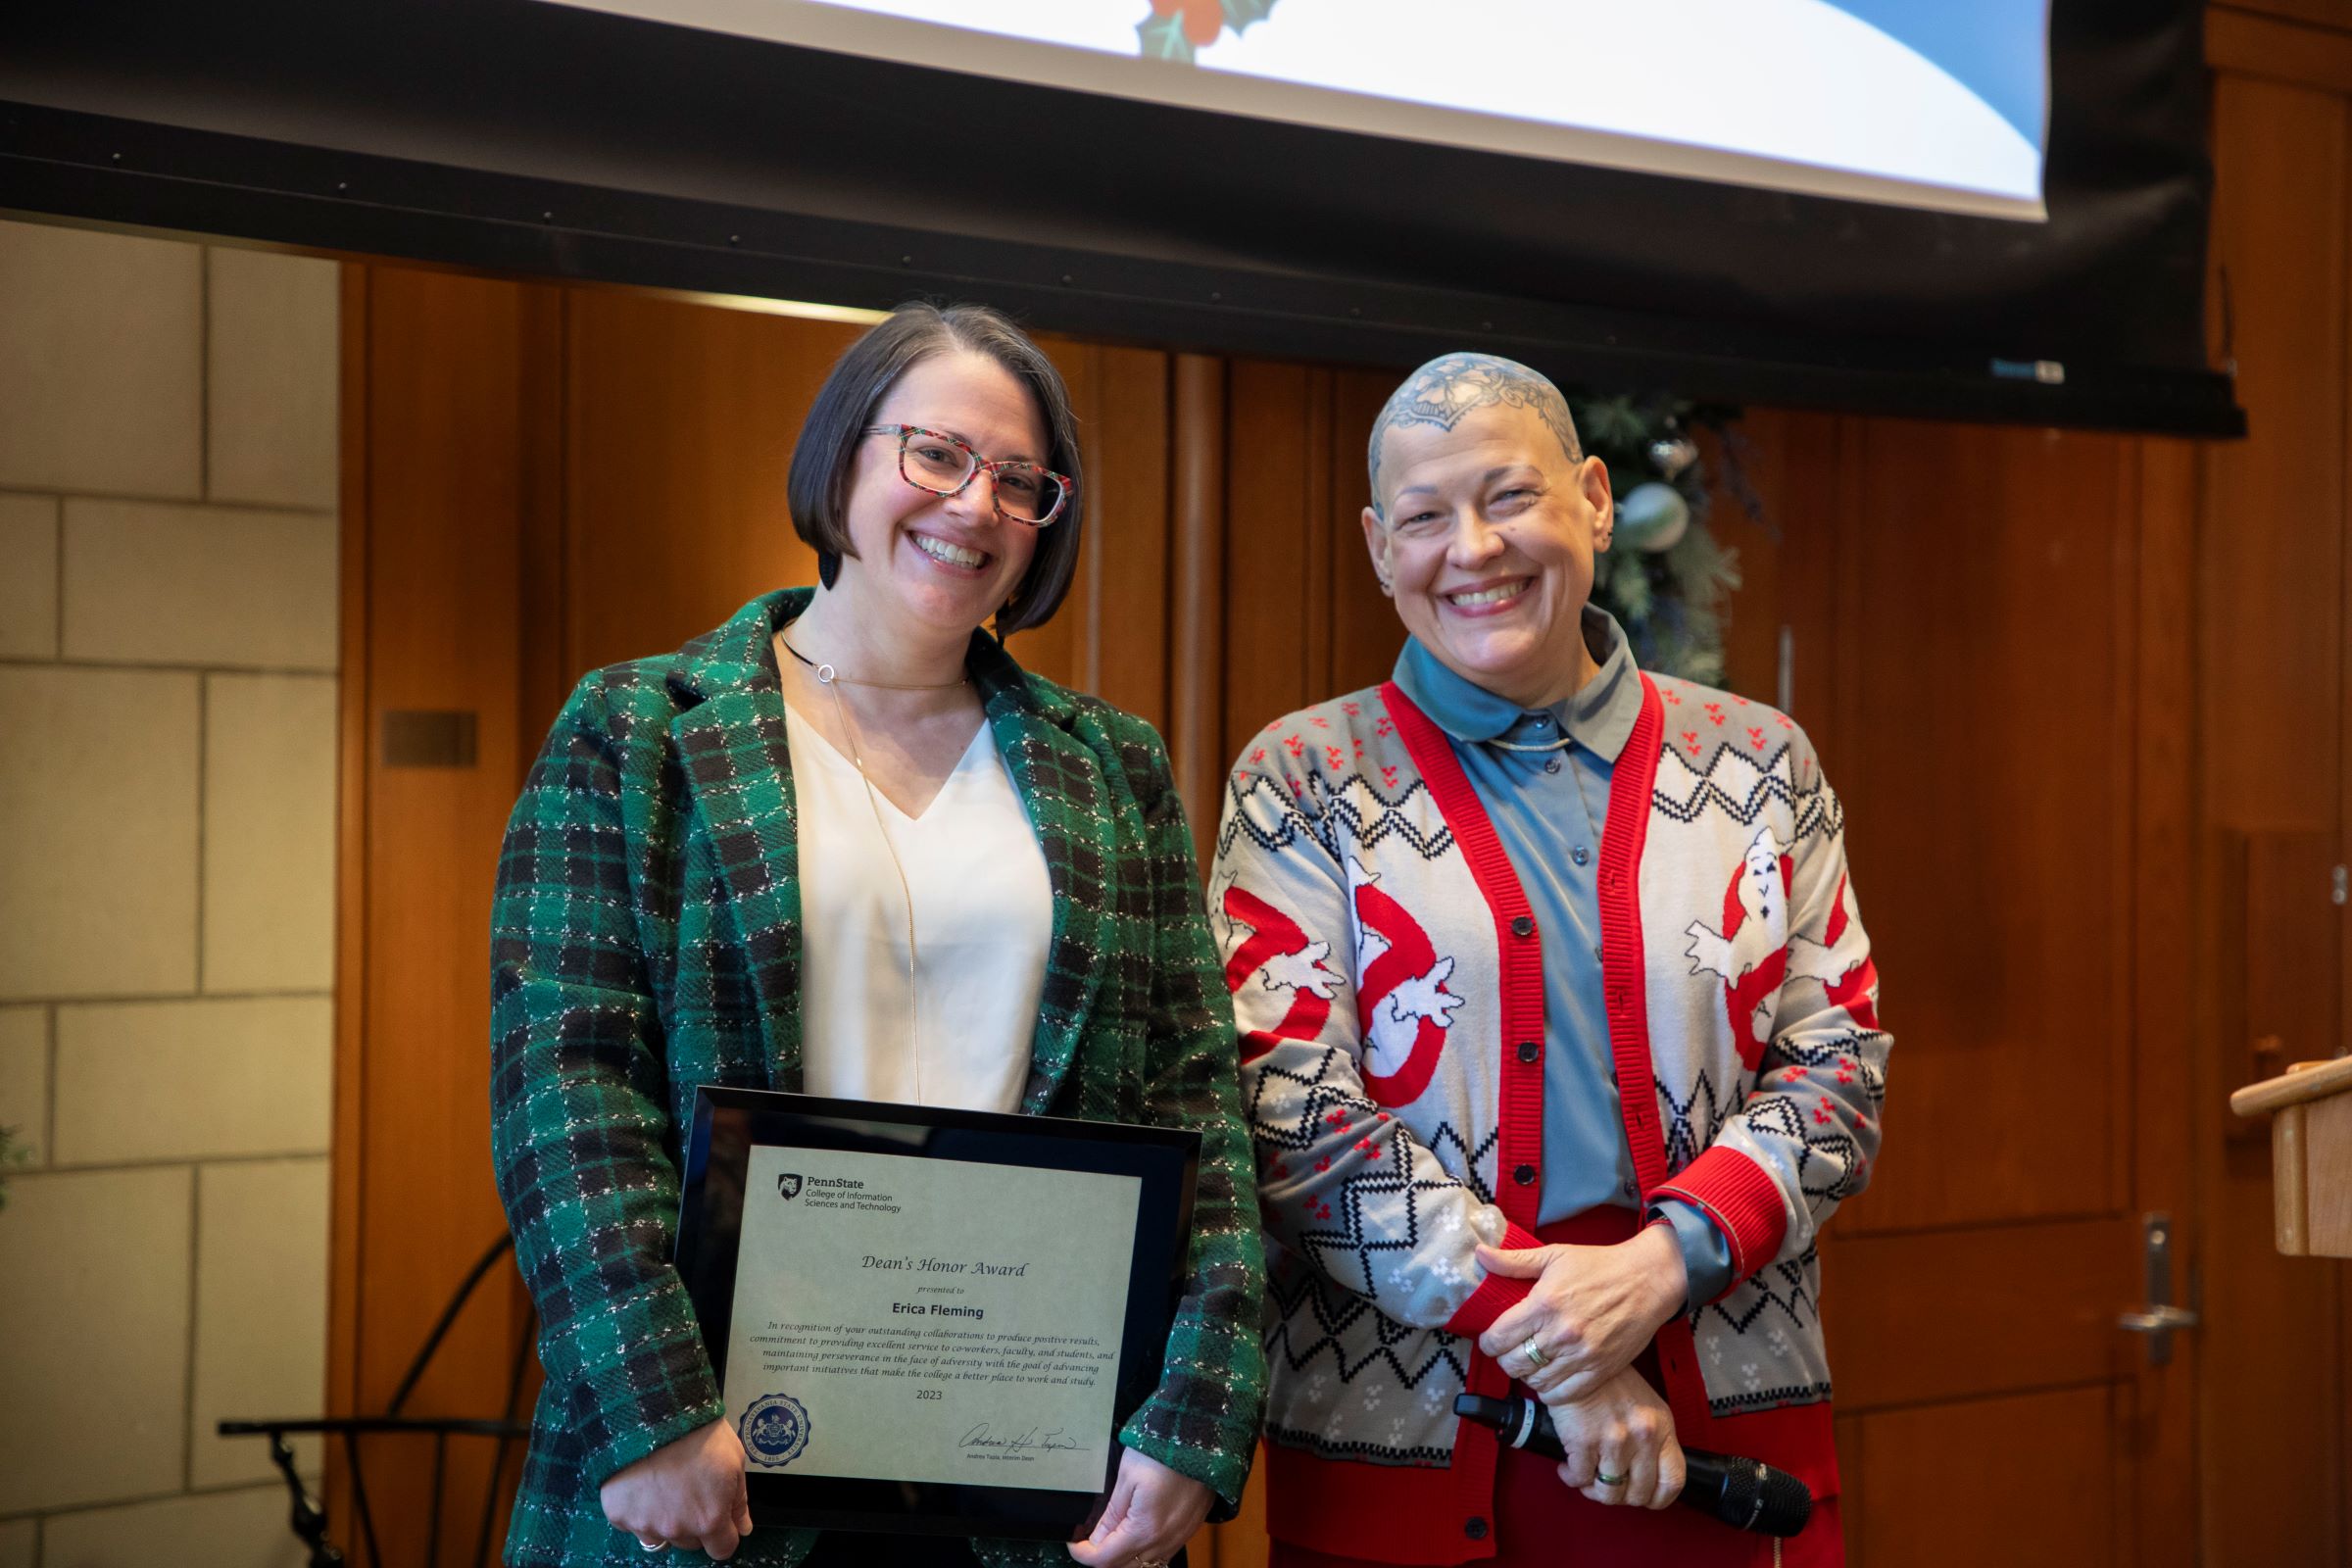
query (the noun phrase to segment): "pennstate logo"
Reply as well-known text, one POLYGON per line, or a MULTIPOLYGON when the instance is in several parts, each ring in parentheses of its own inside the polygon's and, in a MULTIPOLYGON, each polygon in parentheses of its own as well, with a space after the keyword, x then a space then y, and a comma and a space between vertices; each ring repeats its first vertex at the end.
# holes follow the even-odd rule
POLYGON ((796 1173, 781 1173, 776 1177, 778 1198, 788 1200, 798 1197, 803 1189, 803 1177, 796 1173))
POLYGON ((805 1452, 809 1439, 809 1421, 805 1407, 796 1399, 784 1394, 771 1394, 754 1401, 746 1410, 738 1426, 749 1461, 766 1468, 785 1468, 805 1452))
MULTIPOLYGON (((1396 1106, 1416 1101, 1427 1088, 1443 1052, 1452 1015, 1467 1000, 1447 989, 1456 959, 1438 956, 1427 931, 1401 904, 1377 885, 1378 877, 1350 856, 1346 869, 1356 930, 1356 998, 1363 1040, 1361 1074, 1366 1091, 1380 1105, 1396 1106)), ((1241 1060, 1253 1061, 1283 1040, 1313 1040, 1328 1019, 1332 998, 1345 977, 1329 968, 1330 943, 1310 940, 1290 914, 1229 882, 1219 903, 1228 923, 1250 928, 1251 935, 1233 950, 1226 966, 1228 988, 1237 993, 1253 980, 1261 989, 1293 993, 1286 1014, 1272 1030, 1250 1030, 1242 1043, 1241 1060)))

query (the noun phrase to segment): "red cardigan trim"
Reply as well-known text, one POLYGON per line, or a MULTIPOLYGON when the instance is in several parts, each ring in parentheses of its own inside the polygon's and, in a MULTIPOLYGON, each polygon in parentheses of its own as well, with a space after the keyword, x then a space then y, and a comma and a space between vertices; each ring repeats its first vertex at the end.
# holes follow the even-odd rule
MULTIPOLYGON (((1599 857, 1598 896, 1603 935, 1603 990, 1624 1125, 1639 1186, 1645 1203, 1655 1197, 1667 1177, 1663 1129, 1658 1118, 1647 1009, 1645 950, 1640 897, 1640 870, 1649 825, 1664 722, 1662 699, 1650 677, 1643 673, 1641 710, 1612 774, 1608 814, 1599 857)), ((1666 1396, 1681 1432, 1696 1431, 1708 1412, 1704 1381, 1695 1352, 1695 1337, 1688 1318, 1677 1315, 1660 1328, 1654 1341, 1666 1396)))
MULTIPOLYGON (((1467 1497, 1459 1475, 1464 1454, 1458 1445, 1452 1469, 1382 1465, 1327 1459, 1270 1441, 1265 1445, 1266 1529, 1271 1537, 1338 1557, 1367 1562, 1421 1565, 1466 1563, 1494 1556, 1497 1543, 1492 1520, 1492 1483, 1483 1497, 1467 1497), (1480 1521, 1477 1536, 1469 1532, 1472 1520, 1480 1521)), ((1485 1428, 1465 1427, 1462 1435, 1485 1434, 1484 1464, 1491 1474, 1498 1445, 1485 1428)))
POLYGON ((1763 1268, 1778 1252, 1786 1233, 1787 1216, 1781 1189, 1757 1161, 1735 1150, 1719 1145, 1706 1150, 1658 1190, 1657 1195, 1679 1198, 1700 1207, 1727 1237, 1733 1256, 1735 1279, 1743 1280, 1763 1268))
MULTIPOLYGON (((1541 941, 1525 893, 1445 733, 1393 681, 1380 688, 1385 707, 1463 853, 1493 915, 1497 953, 1501 1034, 1497 1043, 1500 1072, 1496 1203, 1509 1223, 1504 1245, 1516 1249, 1532 1248, 1540 1203, 1544 1021, 1541 941), (1513 1045, 1533 1041, 1532 1059, 1522 1061, 1513 1045), (1514 1174, 1524 1165, 1536 1178, 1523 1183, 1514 1174)), ((1483 1522, 1475 1539, 1467 1531, 1468 1521, 1491 1519, 1499 1443, 1493 1431, 1465 1420, 1457 1424, 1451 1462, 1429 1510, 1431 1544, 1444 1544, 1439 1556, 1387 1560, 1465 1561, 1494 1555, 1494 1538, 1483 1522)), ((1471 1339, 1466 1386, 1472 1393, 1501 1397, 1509 1389, 1509 1377, 1476 1346, 1476 1337, 1530 1290, 1532 1281, 1502 1279, 1490 1274, 1446 1327, 1471 1339)), ((1394 1550, 1403 1538, 1385 1530, 1383 1551, 1394 1550)), ((1398 1517, 1384 1506, 1374 1517, 1391 1520, 1398 1517)))
MULTIPOLYGON (((1514 1225, 1533 1229, 1538 1216, 1542 1160, 1544 1004, 1540 932, 1506 853, 1443 730, 1392 680, 1380 693, 1494 914, 1498 958, 1501 1011, 1497 1204, 1514 1225), (1534 1041, 1533 1060, 1521 1061, 1515 1043, 1534 1041), (1539 1179, 1520 1185, 1513 1175, 1524 1163, 1539 1179)), ((1601 915, 1603 987, 1624 1129, 1643 1201, 1656 1195, 1666 1177, 1663 1130, 1657 1115, 1646 1004, 1646 973, 1640 898, 1640 866, 1646 841, 1663 727, 1663 704, 1654 683, 1643 673, 1640 713, 1613 771, 1607 819, 1600 846, 1597 893, 1601 915)), ((1660 1365, 1677 1421, 1694 1419, 1707 1407, 1690 1326, 1677 1317, 1656 1336, 1660 1365)), ((1472 1441, 1485 1430, 1464 1425, 1462 1440, 1472 1441)), ((1471 1299, 1481 1305, 1492 1279, 1471 1299)))
POLYGON ((1603 988, 1623 1117, 1637 1180, 1646 1201, 1666 1176, 1663 1130, 1658 1120, 1646 1006, 1646 977, 1640 895, 1640 866, 1646 841, 1663 723, 1661 699, 1649 676, 1642 674, 1641 711, 1612 775, 1608 813, 1600 850, 1597 885, 1603 935, 1603 988))
POLYGON ((1542 1173, 1544 1018, 1541 935, 1522 886, 1446 734, 1392 681, 1381 688, 1382 698, 1415 765, 1427 784, 1492 911, 1498 958, 1501 1020, 1499 1116, 1495 1203, 1511 1222, 1532 1231, 1539 1217, 1542 1173), (1515 1174, 1524 1167, 1534 1178, 1522 1183, 1515 1174), (1515 1049, 1532 1042, 1533 1053, 1515 1049))
MULTIPOLYGON (((1530 1293, 1534 1281, 1490 1273, 1443 1328, 1446 1333, 1475 1341, 1509 1307, 1516 1304, 1530 1293)), ((1538 1236, 1516 1224, 1508 1224, 1500 1248, 1507 1250, 1533 1250, 1544 1245, 1538 1236)))

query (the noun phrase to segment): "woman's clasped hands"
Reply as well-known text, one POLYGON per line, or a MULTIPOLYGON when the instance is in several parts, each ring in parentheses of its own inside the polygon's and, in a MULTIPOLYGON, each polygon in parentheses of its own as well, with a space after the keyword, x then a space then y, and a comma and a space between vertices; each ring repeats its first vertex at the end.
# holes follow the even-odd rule
POLYGON ((1631 1364, 1664 1324, 1679 1311, 1688 1292, 1687 1272, 1671 1229, 1655 1224, 1625 1243, 1603 1247, 1548 1246, 1515 1251, 1480 1246, 1477 1260, 1493 1274, 1534 1281, 1526 1298, 1500 1314, 1479 1340, 1480 1348, 1546 1405, 1567 1456, 1558 1469, 1563 1482, 1596 1502, 1655 1508, 1670 1504, 1683 1489, 1686 1468, 1669 1408, 1631 1364))

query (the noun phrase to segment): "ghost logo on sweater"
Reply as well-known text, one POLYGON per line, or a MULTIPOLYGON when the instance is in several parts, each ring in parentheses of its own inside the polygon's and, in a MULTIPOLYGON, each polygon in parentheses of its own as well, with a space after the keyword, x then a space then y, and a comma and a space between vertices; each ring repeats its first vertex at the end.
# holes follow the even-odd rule
MULTIPOLYGON (((1456 960, 1439 956, 1424 927, 1395 898, 1376 886, 1377 876, 1350 858, 1347 872, 1356 927, 1355 968, 1362 1084, 1379 1104, 1394 1106, 1412 1102, 1426 1090, 1443 1050, 1452 1014, 1465 1001, 1446 988, 1456 960)), ((1330 943, 1313 939, 1287 910, 1229 879, 1213 892, 1213 907, 1222 915, 1227 978, 1242 1030, 1239 1058, 1246 1066, 1287 1042, 1313 1042, 1321 1036, 1344 977, 1329 966, 1330 943), (1282 998, 1282 1016, 1268 1017, 1267 1003, 1282 998)))
POLYGON ((1868 956, 1843 964, 1834 955, 1852 919, 1849 909, 1849 888, 1841 876, 1822 941, 1815 942, 1799 933, 1790 942, 1790 976, 1809 978, 1822 982, 1831 1004, 1845 1009, 1858 1028, 1875 1032, 1880 1028, 1876 1007, 1878 981, 1875 965, 1868 956))
POLYGON ((1440 957, 1426 930, 1404 906, 1377 885, 1378 877, 1350 857, 1347 872, 1357 924, 1358 1009, 1363 1033, 1362 1078, 1369 1094, 1380 1104, 1394 1106, 1413 1102, 1427 1089, 1444 1049, 1452 1013, 1466 1001, 1446 987, 1456 966, 1453 956, 1440 957))
POLYGON ((1221 943, 1229 949, 1225 979, 1235 998, 1237 1022, 1241 1023, 1240 1061, 1250 1063, 1286 1041, 1313 1042, 1330 1016, 1331 1001, 1344 978, 1326 965, 1331 944, 1310 939, 1295 918, 1271 903, 1242 888, 1229 876, 1218 893, 1213 906, 1222 917, 1221 943), (1261 1010, 1268 994, 1289 994, 1280 1019, 1268 1021, 1261 1010))
POLYGON ((1721 933, 1695 919, 1687 929, 1693 973, 1712 972, 1724 980, 1731 1027, 1744 1067, 1753 1072, 1771 1036, 1781 987, 1788 970, 1788 910, 1792 866, 1769 825, 1760 828, 1725 890, 1721 933))

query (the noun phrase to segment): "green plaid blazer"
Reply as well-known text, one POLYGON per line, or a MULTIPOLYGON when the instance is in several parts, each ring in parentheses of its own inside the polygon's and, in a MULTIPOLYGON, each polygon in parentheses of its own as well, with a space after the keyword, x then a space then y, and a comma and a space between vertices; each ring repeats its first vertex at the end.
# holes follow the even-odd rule
MULTIPOLYGON (((801 917, 792 768, 770 633, 809 602, 807 589, 767 595, 673 655, 611 666, 584 677, 567 702, 515 805, 501 854, 493 920, 493 1149, 497 1182, 541 1321, 538 1349, 545 1376, 506 1553, 520 1568, 644 1562, 633 1539, 607 1526, 597 1494, 612 1473, 722 1414, 720 1392, 670 1255, 679 1201, 681 1137, 698 1084, 796 1090, 801 1086, 801 917)), ((1263 1283, 1250 1139, 1239 1114, 1233 1014, 1203 916, 1190 838, 1161 741, 1148 723, 1022 671, 993 639, 976 633, 966 664, 1043 849, 1054 898, 1053 936, 1022 1108, 1027 1113, 1188 1126, 1203 1135, 1186 1290, 1156 1392, 1120 1433, 1122 1443, 1212 1487, 1229 1511, 1244 1488, 1266 1382, 1258 1329, 1263 1283)), ((812 1532, 755 1532, 735 1560, 790 1566, 807 1553, 812 1532)), ((978 1542, 989 1563, 1067 1562, 1058 1544, 978 1542)))

